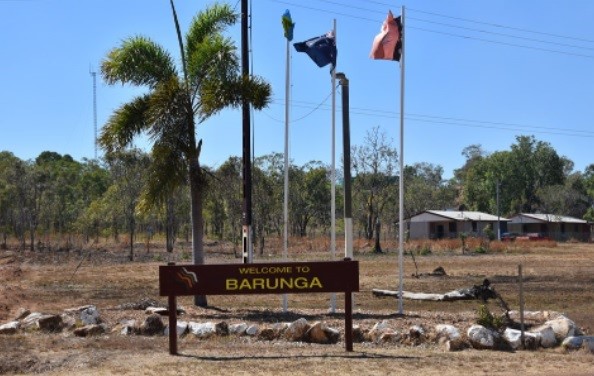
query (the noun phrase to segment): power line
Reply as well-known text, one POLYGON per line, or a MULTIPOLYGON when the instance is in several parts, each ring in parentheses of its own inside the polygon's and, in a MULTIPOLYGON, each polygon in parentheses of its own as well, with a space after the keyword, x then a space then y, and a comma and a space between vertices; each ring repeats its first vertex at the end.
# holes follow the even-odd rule
MULTIPOLYGON (((473 40, 501 45, 511 47, 522 48, 577 57, 588 58, 594 58, 594 56, 590 55, 567 51, 563 51, 524 45, 507 42, 481 38, 467 35, 461 35, 437 30, 433 30, 409 25, 410 29, 439 34, 469 40, 473 40)), ((532 42, 549 44, 577 49, 588 50, 594 50, 594 48, 544 40, 478 29, 417 18, 409 17, 409 19, 421 22, 431 23, 437 25, 493 35, 519 39, 532 42)), ((594 43, 594 41, 583 38, 564 36, 556 34, 535 31, 490 23, 438 14, 419 10, 414 10, 418 12, 452 19, 495 27, 524 32, 591 43, 594 43)), ((280 3, 314 11, 339 15, 354 19, 358 19, 364 21, 377 23, 378 20, 337 11, 330 9, 325 9, 282 0, 268 0, 273 2, 280 3)), ((375 13, 385 13, 385 11, 380 11, 353 5, 343 4, 330 0, 319 0, 317 1, 329 4, 339 5, 343 8, 352 9, 356 11, 362 10, 375 13)), ((390 7, 393 5, 375 1, 366 1, 373 3, 383 5, 390 7)))
POLYGON ((414 9, 406 8, 411 11, 422 13, 441 17, 446 18, 468 22, 492 26, 492 27, 508 29, 522 32, 542 35, 565 39, 567 39, 591 43, 594 43, 594 40, 578 37, 568 36, 557 34, 526 29, 503 25, 479 21, 458 17, 446 15, 414 9))
MULTIPOLYGON (((513 123, 451 117, 424 114, 412 113, 406 113, 405 118, 410 121, 433 124, 442 124, 465 127, 514 131, 526 131, 544 134, 549 134, 578 137, 594 138, 594 131, 590 131, 575 129, 529 125, 513 123)), ((386 118, 398 118, 399 112, 378 109, 351 107, 350 110, 351 114, 366 116, 386 118)), ((324 104, 327 99, 318 104, 306 101, 292 100, 292 104, 294 107, 314 109, 298 119, 300 120, 321 109, 325 111, 330 111, 329 106, 324 104)), ((283 100, 273 99, 271 103, 277 105, 285 105, 283 100)), ((268 114, 264 114, 268 117, 278 122, 282 122, 268 114)))
MULTIPOLYGON (((415 12, 448 19, 483 25, 500 29, 507 29, 521 32, 534 34, 558 38, 590 43, 594 43, 594 40, 578 37, 533 30, 494 23, 447 15, 439 13, 426 11, 407 7, 407 10, 415 12)), ((385 11, 377 11, 366 8, 344 4, 330 0, 318 0, 316 1, 342 6, 340 7, 362 10, 379 13, 385 13, 385 11)), ((366 0, 366 3, 371 3, 383 6, 389 8, 397 8, 401 6, 372 0, 366 0)), ((407 19, 413 19, 410 15, 407 19)))
POLYGON ((589 55, 576 53, 572 52, 555 50, 538 47, 534 47, 530 46, 522 45, 512 43, 481 38, 461 35, 439 31, 410 26, 407 26, 411 29, 439 34, 461 38, 465 39, 491 43, 496 44, 513 47, 517 47, 522 48, 547 52, 585 58, 594 59, 594 55, 589 55))
POLYGON ((549 44, 566 47, 589 50, 594 50, 594 47, 587 47, 579 46, 571 44, 549 41, 544 40, 540 39, 532 38, 509 34, 490 31, 478 29, 455 25, 439 22, 412 17, 409 16, 408 19, 437 25, 460 29, 468 31, 473 31, 485 34, 489 34, 493 35, 500 36, 534 42, 549 44))

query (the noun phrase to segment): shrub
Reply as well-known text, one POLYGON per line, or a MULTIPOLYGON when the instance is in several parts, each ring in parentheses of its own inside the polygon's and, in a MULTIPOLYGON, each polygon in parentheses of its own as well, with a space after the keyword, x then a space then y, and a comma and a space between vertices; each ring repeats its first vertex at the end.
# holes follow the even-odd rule
POLYGON ((477 323, 487 328, 496 329, 494 330, 499 330, 503 328, 505 324, 503 318, 494 316, 489 310, 486 304, 479 305, 479 308, 477 314, 478 315, 477 319, 477 323))
POLYGON ((480 254, 484 254, 488 253, 488 249, 485 247, 481 245, 482 246, 480 246, 476 248, 475 249, 475 253, 480 254))

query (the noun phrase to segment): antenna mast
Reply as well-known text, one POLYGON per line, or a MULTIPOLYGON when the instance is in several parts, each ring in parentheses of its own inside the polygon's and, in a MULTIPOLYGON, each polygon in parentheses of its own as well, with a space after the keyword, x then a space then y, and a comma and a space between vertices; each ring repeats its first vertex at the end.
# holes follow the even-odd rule
POLYGON ((91 74, 93 81, 93 114, 94 136, 94 158, 96 161, 97 157, 97 114, 96 81, 96 72, 90 70, 89 74, 91 74))

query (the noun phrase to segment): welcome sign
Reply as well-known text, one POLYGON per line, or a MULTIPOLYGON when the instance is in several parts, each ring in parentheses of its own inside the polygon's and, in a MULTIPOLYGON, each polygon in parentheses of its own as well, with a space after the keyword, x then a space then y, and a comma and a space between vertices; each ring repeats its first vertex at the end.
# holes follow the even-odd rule
POLYGON ((186 265, 159 266, 160 296, 176 295, 212 295, 257 294, 308 293, 335 292, 359 292, 359 278, 358 261, 346 260, 346 261, 269 263, 247 264, 186 265))
POLYGON ((345 351, 353 351, 352 316, 352 292, 359 292, 359 273, 358 262, 345 257, 344 261, 242 264, 192 265, 168 265, 159 267, 159 287, 161 296, 168 296, 169 326, 169 346, 170 354, 177 354, 177 306, 176 297, 184 295, 223 295, 256 294, 306 293, 345 292, 345 351))

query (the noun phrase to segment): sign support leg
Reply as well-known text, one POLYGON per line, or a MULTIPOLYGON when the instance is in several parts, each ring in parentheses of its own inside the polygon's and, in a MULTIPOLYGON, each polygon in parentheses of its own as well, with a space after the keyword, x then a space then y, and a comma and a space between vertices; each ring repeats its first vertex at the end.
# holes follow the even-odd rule
POLYGON ((352 322, 353 324, 352 317, 352 292, 346 292, 345 295, 345 347, 347 352, 353 352, 353 327, 352 322))
POLYGON ((169 322, 169 347, 171 355, 178 355, 177 342, 177 310, 176 295, 169 295, 168 298, 169 322))

